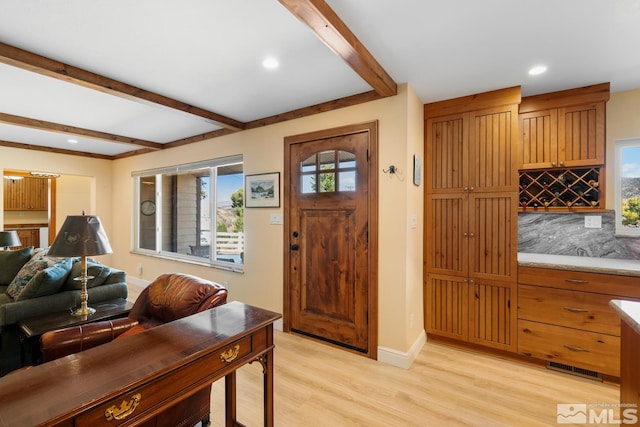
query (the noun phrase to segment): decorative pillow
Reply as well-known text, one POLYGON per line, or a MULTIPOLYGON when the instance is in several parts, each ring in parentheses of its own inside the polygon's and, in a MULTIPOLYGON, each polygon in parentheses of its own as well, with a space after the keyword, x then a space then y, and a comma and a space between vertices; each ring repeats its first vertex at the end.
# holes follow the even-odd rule
MULTIPOLYGON (((111 271, 110 267, 88 259, 87 262, 87 276, 93 276, 93 278, 88 280, 87 284, 87 288, 95 287, 104 284, 111 271)), ((80 280, 74 280, 82 275, 80 258, 73 262, 71 272, 64 283, 63 290, 81 290, 81 285, 80 280)))
POLYGON ((28 283, 22 289, 16 299, 18 301, 45 296, 54 294, 59 292, 71 270, 72 264, 72 259, 67 259, 36 273, 28 283))
POLYGON ((22 290, 38 272, 50 267, 64 259, 65 258, 52 258, 46 256, 48 250, 44 249, 45 250, 36 250, 29 261, 24 264, 8 287, 6 293, 15 299, 16 299, 22 290))
POLYGON ((28 247, 17 250, 0 251, 0 284, 9 285, 14 278, 27 261, 32 257, 34 247, 28 247))

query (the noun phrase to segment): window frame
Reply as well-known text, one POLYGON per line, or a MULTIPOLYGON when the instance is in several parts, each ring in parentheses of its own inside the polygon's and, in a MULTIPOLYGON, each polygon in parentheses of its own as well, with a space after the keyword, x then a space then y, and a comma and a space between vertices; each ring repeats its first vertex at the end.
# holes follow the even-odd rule
POLYGON ((162 176, 192 172, 205 169, 210 169, 209 199, 211 212, 216 212, 218 173, 218 168, 228 166, 241 164, 243 168, 243 183, 244 181, 244 164, 242 155, 235 155, 226 157, 178 165, 131 172, 133 193, 132 214, 131 251, 132 253, 177 261, 206 266, 240 273, 244 273, 244 256, 241 263, 215 260, 215 246, 217 231, 215 215, 212 215, 212 221, 210 233, 211 249, 208 258, 164 250, 162 246, 163 236, 162 221, 164 209, 163 205, 162 184, 162 176), (140 191, 142 178, 155 177, 155 249, 140 248, 140 226, 142 213, 139 207, 142 201, 140 191))
POLYGON ((631 138, 629 139, 615 140, 615 163, 614 167, 615 179, 615 184, 614 189, 615 193, 615 234, 619 236, 632 237, 640 237, 640 228, 635 229, 631 228, 622 227, 622 176, 623 178, 622 151, 624 148, 635 147, 640 147, 640 138, 631 138))

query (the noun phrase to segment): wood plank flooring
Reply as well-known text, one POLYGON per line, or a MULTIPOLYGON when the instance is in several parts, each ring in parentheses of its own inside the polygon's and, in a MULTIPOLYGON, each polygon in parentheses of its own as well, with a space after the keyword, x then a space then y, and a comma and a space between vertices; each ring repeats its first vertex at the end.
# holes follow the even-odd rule
MULTIPOLYGON (((275 425, 279 427, 410 426, 556 426, 557 404, 583 403, 616 406, 619 401, 619 388, 616 384, 603 383, 549 370, 544 368, 460 349, 428 341, 409 371, 397 368, 302 337, 275 331, 275 425)), ((248 426, 262 426, 262 368, 254 363, 238 370, 238 421, 248 426)), ((224 380, 219 380, 212 387, 212 426, 224 426, 224 380)))

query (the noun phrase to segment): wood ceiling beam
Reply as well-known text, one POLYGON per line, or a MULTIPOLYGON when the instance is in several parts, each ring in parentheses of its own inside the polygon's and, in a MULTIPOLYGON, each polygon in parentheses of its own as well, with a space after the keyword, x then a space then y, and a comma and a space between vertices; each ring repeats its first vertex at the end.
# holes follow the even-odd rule
POLYGON ((323 42, 347 63, 363 79, 381 96, 393 96, 397 94, 397 84, 382 67, 365 47, 324 0, 279 0, 293 15, 310 27, 323 42))
POLYGON ((43 75, 130 100, 146 104, 150 103, 180 111, 203 118, 208 122, 228 129, 237 130, 244 130, 244 123, 204 109, 149 91, 82 69, 2 43, 0 43, 0 62, 43 75))
POLYGON ((3 123, 58 133, 94 138, 111 142, 141 146, 157 150, 163 149, 164 145, 159 143, 132 138, 124 136, 101 132, 88 129, 34 119, 22 117, 0 112, 0 123, 3 123))
POLYGON ((109 160, 113 160, 114 156, 93 153, 83 152, 65 149, 61 149, 49 147, 30 144, 12 142, 10 141, 0 140, 0 146, 20 149, 27 150, 41 151, 44 152, 71 155, 85 157, 95 158, 109 160))

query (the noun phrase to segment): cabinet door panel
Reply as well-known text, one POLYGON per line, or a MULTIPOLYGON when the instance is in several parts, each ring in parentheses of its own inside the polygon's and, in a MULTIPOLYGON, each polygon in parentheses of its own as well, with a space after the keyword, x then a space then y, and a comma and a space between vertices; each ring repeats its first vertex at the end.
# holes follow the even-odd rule
POLYGON ((468 186, 477 192, 493 192, 516 191, 518 186, 517 132, 518 122, 517 106, 507 106, 471 113, 470 121, 469 162, 469 179, 468 186))
POLYGON ((492 280, 498 280, 515 283, 517 278, 517 206, 516 201, 517 193, 507 193, 505 194, 471 194, 469 199, 470 209, 469 242, 469 275, 474 278, 482 278, 492 280))
POLYGON ((446 274, 466 277, 468 273, 468 195, 460 193, 460 194, 443 195, 443 194, 426 196, 426 210, 425 214, 426 220, 425 228, 426 238, 424 244, 424 253, 428 271, 440 274, 446 274))
POLYGON ((520 169, 534 169, 555 167, 558 163, 557 130, 557 109, 551 109, 520 114, 519 119, 519 142, 520 146, 519 165, 520 169))
POLYGON ((515 352, 517 311, 510 301, 514 300, 516 285, 512 283, 496 282, 472 279, 469 286, 470 294, 470 304, 469 308, 471 328, 468 341, 515 352))
POLYGON ((560 141, 559 148, 559 157, 566 167, 599 165, 604 163, 605 150, 604 107, 603 103, 590 104, 558 109, 558 136, 560 141))
POLYGON ((428 274, 425 287, 425 309, 426 327, 427 333, 435 333, 435 334, 466 341, 467 340, 468 310, 468 285, 467 280, 457 277, 447 276, 432 274, 428 274))
POLYGON ((427 120, 425 128, 425 137, 426 141, 425 150, 426 163, 427 167, 425 175, 426 193, 435 193, 457 191, 462 191, 467 184, 467 168, 468 114, 458 114, 456 115, 434 118, 427 120))

